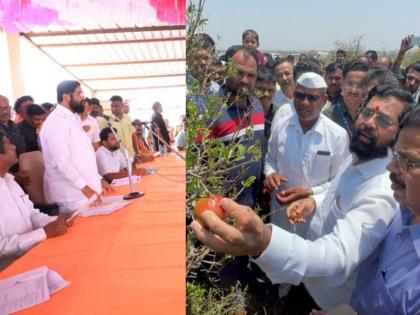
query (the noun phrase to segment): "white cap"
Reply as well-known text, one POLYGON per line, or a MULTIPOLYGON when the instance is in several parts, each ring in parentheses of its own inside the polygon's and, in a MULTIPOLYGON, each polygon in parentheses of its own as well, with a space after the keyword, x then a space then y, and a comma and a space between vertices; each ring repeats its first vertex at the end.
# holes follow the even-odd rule
POLYGON ((303 73, 298 79, 296 83, 302 86, 310 89, 314 89, 327 88, 327 85, 323 77, 316 73, 312 72, 305 72, 307 73, 303 73))

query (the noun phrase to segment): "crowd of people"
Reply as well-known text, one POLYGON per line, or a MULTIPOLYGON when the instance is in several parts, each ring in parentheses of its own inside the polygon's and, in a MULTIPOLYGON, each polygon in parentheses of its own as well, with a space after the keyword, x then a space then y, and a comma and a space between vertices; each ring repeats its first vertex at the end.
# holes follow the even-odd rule
POLYGON ((228 216, 234 219, 234 227, 207 210, 200 218, 208 228, 193 220, 191 227, 199 240, 215 251, 235 256, 231 264, 229 277, 248 287, 249 294, 258 294, 264 274, 269 280, 268 284, 275 292, 276 298, 272 305, 265 305, 269 314, 322 314, 341 305, 351 305, 357 314, 418 314, 420 310, 420 292, 417 287, 420 271, 420 201, 420 112, 419 106, 420 84, 420 60, 402 69, 404 54, 411 48, 411 35, 403 39, 397 58, 392 62, 388 56, 379 57, 374 49, 350 59, 344 49, 337 50, 335 61, 326 65, 319 59, 301 54, 296 62, 293 56, 275 58, 258 50, 260 37, 253 29, 242 33, 242 44, 232 46, 221 56, 216 55, 215 42, 208 34, 202 33, 195 35, 188 67, 189 98, 194 101, 200 110, 209 106, 208 96, 224 97, 228 105, 214 122, 208 125, 212 136, 227 143, 250 135, 243 131, 252 125, 253 133, 244 144, 260 146, 262 160, 250 160, 242 179, 255 175, 255 182, 234 200, 224 199, 221 204, 228 216), (263 214, 270 214, 265 222, 261 218, 263 214))
POLYGON ((47 238, 63 235, 72 224, 71 216, 73 212, 93 200, 100 202, 101 194, 111 189, 110 185, 114 179, 128 177, 129 163, 133 166, 133 175, 146 175, 146 170, 143 163, 151 161, 160 154, 164 145, 169 153, 176 141, 176 150, 185 150, 185 130, 181 124, 176 134, 163 119, 161 103, 152 104, 154 113, 150 123, 130 118, 128 104, 124 104, 122 97, 117 95, 110 98, 111 114, 106 116, 98 99, 85 97, 79 81, 63 81, 57 85, 57 105, 46 103, 38 106, 30 95, 17 98, 13 108, 14 116, 8 98, 0 95, 0 212, 0 271, 6 267, 36 244, 47 238), (42 200, 34 200, 28 191, 32 181, 39 182, 32 175, 32 171, 22 166, 21 162, 27 154, 36 152, 41 156, 41 165, 33 163, 32 168, 44 167, 45 171, 42 175, 41 181, 43 187, 36 188, 43 192, 42 200), (144 127, 152 129, 147 137, 144 127))

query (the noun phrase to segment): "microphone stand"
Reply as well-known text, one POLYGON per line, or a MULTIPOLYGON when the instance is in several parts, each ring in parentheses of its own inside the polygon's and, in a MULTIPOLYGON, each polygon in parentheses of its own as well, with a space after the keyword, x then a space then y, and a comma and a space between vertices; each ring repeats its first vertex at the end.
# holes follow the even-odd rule
MULTIPOLYGON (((162 142, 166 147, 171 149, 170 145, 163 139, 157 134, 151 129, 153 128, 148 127, 146 123, 145 122, 144 127, 147 129, 155 136, 156 136, 158 140, 158 144, 160 142, 162 142)), ((186 159, 180 153, 175 150, 172 150, 176 155, 185 161, 186 159)))
POLYGON ((128 151, 126 147, 122 142, 122 139, 117 135, 112 126, 112 121, 116 121, 111 116, 107 121, 108 125, 110 128, 113 134, 119 143, 123 148, 124 149, 125 157, 127 165, 127 170, 130 186, 130 188, 131 192, 124 196, 123 199, 126 200, 138 198, 146 194, 143 192, 139 192, 135 190, 132 178, 132 163, 129 157, 128 151))

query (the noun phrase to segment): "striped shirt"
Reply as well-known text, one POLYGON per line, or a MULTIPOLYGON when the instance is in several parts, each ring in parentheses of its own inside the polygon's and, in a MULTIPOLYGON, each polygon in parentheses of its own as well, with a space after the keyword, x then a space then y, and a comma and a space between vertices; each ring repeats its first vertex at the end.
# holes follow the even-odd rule
MULTIPOLYGON (((265 122, 263 109, 261 103, 255 96, 251 96, 248 103, 248 107, 244 109, 233 103, 228 106, 219 118, 211 127, 211 135, 227 143, 234 138, 239 139, 246 136, 248 127, 253 126, 252 136, 244 138, 242 143, 246 148, 257 143, 261 152, 264 139, 264 124, 265 122)), ((244 190, 237 198, 237 202, 251 207, 255 206, 257 197, 261 171, 261 159, 246 165, 246 169, 239 182, 241 182, 251 176, 255 176, 256 179, 252 185, 244 190)), ((229 173, 228 178, 234 179, 240 173, 242 168, 238 167, 229 173)), ((245 158, 238 163, 241 164, 246 163, 252 160, 252 156, 245 153, 245 158)), ((223 85, 219 92, 223 99, 223 85)), ((238 189, 241 188, 239 183, 238 189)))

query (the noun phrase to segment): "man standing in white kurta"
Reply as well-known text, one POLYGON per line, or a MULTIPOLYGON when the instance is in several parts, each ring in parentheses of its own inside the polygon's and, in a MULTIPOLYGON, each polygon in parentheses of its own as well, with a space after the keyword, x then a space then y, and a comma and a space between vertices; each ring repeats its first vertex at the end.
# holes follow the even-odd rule
POLYGON ((76 81, 63 81, 57 87, 57 98, 58 104, 56 108, 47 118, 41 130, 40 137, 43 153, 45 167, 44 182, 44 190, 46 201, 50 203, 58 203, 61 212, 65 212, 74 210, 84 204, 87 200, 95 194, 100 194, 102 190, 101 185, 101 177, 98 172, 95 154, 93 147, 77 119, 75 113, 81 105, 81 102, 84 98, 80 83, 76 81))
MULTIPOLYGON (((285 206, 293 201, 310 196, 317 199, 328 187, 329 182, 334 178, 343 163, 349 155, 349 141, 347 131, 323 115, 321 111, 327 99, 326 90, 327 86, 324 80, 320 75, 313 72, 308 72, 301 75, 297 81, 294 93, 294 101, 295 113, 282 118, 278 122, 273 128, 268 146, 268 151, 265 163, 265 171, 266 179, 264 183, 265 188, 272 193, 270 222, 286 230, 291 228, 285 211, 285 206)), ((306 239, 307 223, 296 226, 296 233, 306 239)))

